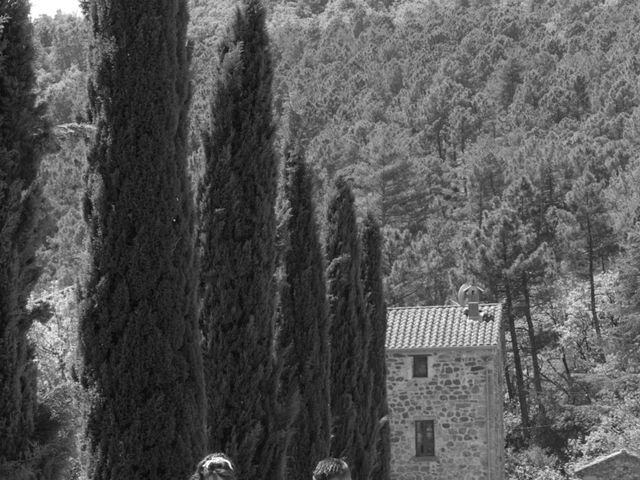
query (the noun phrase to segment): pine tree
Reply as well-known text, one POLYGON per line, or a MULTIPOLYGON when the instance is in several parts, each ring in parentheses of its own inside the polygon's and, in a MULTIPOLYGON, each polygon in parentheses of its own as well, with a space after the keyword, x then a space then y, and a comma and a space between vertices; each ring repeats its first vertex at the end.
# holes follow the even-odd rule
MULTIPOLYGON (((331 366, 332 456, 346 458, 349 463, 359 466, 362 461, 358 426, 361 419, 361 411, 366 411, 370 405, 370 391, 363 390, 363 384, 373 379, 366 378, 367 371, 367 355, 369 344, 370 332, 367 328, 367 318, 361 282, 361 255, 357 227, 353 193, 347 181, 339 177, 335 184, 336 190, 329 204, 327 219, 328 229, 326 246, 328 263, 327 274, 330 320, 331 366)), ((354 478, 365 479, 356 468, 354 472, 354 478)))
POLYGON ((34 412, 36 404, 36 369, 33 359, 33 347, 27 339, 27 333, 33 318, 27 308, 27 301, 39 274, 35 261, 35 252, 39 245, 37 230, 36 213, 40 193, 35 181, 40 161, 38 146, 46 131, 42 109, 36 106, 34 90, 35 76, 32 62, 34 55, 31 37, 32 28, 29 19, 29 1, 16 0, 9 2, 0 2, 0 61, 0 260, 0 472, 4 469, 3 463, 23 460, 30 452, 30 442, 34 429, 34 412))
POLYGON ((579 178, 574 182, 573 187, 566 195, 566 201, 568 210, 561 212, 562 223, 560 229, 563 235, 566 248, 567 258, 575 274, 589 281, 590 307, 593 327, 599 341, 597 359, 604 362, 603 343, 600 318, 597 310, 595 278, 599 270, 604 272, 611 257, 617 250, 617 240, 614 233, 612 220, 605 195, 606 189, 605 181, 598 181, 591 168, 587 168, 579 178))
POLYGON ((511 341, 516 381, 516 393, 520 408, 521 422, 525 436, 529 436, 530 420, 529 403, 525 386, 519 341, 516 326, 516 317, 517 289, 514 284, 519 278, 513 276, 511 268, 521 253, 518 237, 521 231, 515 210, 505 205, 490 212, 485 212, 481 227, 476 229, 473 236, 467 244, 467 249, 472 253, 473 257, 468 263, 469 269, 489 288, 495 299, 504 298, 505 321, 511 341))
POLYGON ((288 405, 279 403, 279 384, 280 368, 274 357, 275 275, 275 209, 277 185, 277 159, 274 147, 274 123, 272 117, 272 65, 265 23, 266 12, 259 0, 248 0, 236 11, 231 25, 220 46, 217 82, 211 108, 211 129, 204 137, 206 161, 204 177, 200 188, 201 232, 203 254, 201 283, 203 298, 201 325, 205 339, 205 378, 208 402, 207 424, 209 449, 224 451, 237 461, 239 478, 247 480, 282 478, 286 469, 285 458, 291 433, 292 416, 288 405))
POLYGON ((617 360, 620 367, 624 370, 636 368, 640 363, 640 351, 637 347, 640 342, 640 225, 636 223, 629 229, 624 246, 624 250, 619 260, 619 282, 618 286, 619 300, 617 301, 621 315, 618 324, 613 330, 611 337, 618 356, 617 360))
POLYGON ((503 62, 497 76, 496 80, 497 100, 507 110, 512 103, 518 86, 522 81, 522 68, 519 57, 510 57, 503 62))
POLYGON ((538 338, 540 332, 536 332, 533 315, 533 304, 549 303, 550 298, 543 298, 550 293, 544 291, 544 285, 552 276, 554 263, 552 250, 547 243, 554 240, 554 227, 548 220, 549 205, 543 191, 535 187, 527 177, 521 177, 509 186, 503 196, 503 209, 510 209, 513 213, 513 218, 516 229, 513 233, 511 241, 514 255, 508 270, 509 280, 517 300, 514 305, 514 312, 517 316, 524 317, 528 335, 528 348, 533 376, 534 396, 537 408, 536 422, 545 426, 536 428, 536 434, 539 438, 548 423, 543 398, 542 375, 538 352, 541 348, 538 338))
POLYGON ((288 211, 286 223, 286 247, 284 255, 285 281, 281 294, 281 306, 282 316, 279 333, 284 369, 281 383, 299 391, 301 398, 300 406, 301 412, 294 425, 295 433, 289 451, 288 478, 295 479, 310 478, 313 465, 329 455, 330 436, 329 329, 323 259, 314 212, 311 176, 307 169, 302 148, 298 139, 290 139, 285 154, 285 184, 284 189, 288 211))
POLYGON ((369 363, 370 369, 373 373, 372 392, 372 411, 368 412, 373 422, 373 441, 368 450, 373 457, 371 479, 388 480, 390 473, 390 430, 387 416, 389 412, 388 408, 386 384, 387 372, 385 352, 385 345, 387 324, 382 277, 382 237, 379 224, 370 213, 365 219, 362 237, 363 251, 363 267, 362 271, 363 287, 371 325, 372 339, 371 347, 369 351, 369 363))
POLYGON ((92 115, 97 124, 96 138, 89 156, 88 188, 84 201, 84 214, 88 223, 90 263, 80 315, 80 341, 84 365, 82 380, 91 395, 91 405, 87 426, 90 455, 89 477, 94 480, 186 478, 204 452, 204 386, 196 307, 197 277, 195 273, 194 210, 186 170, 186 146, 189 93, 189 63, 186 32, 188 16, 185 0, 97 0, 91 3, 95 61, 90 91, 92 115))
MULTIPOLYGON (((402 229, 406 228, 413 229, 428 215, 433 202, 430 201, 434 191, 440 193, 439 186, 432 189, 426 188, 423 171, 430 171, 422 158, 417 162, 410 135, 407 131, 395 125, 378 123, 369 131, 367 143, 363 153, 367 160, 356 165, 349 165, 348 169, 357 177, 356 194, 362 192, 369 209, 377 214, 381 224, 402 229)), ((435 182, 438 180, 429 178, 435 182)))

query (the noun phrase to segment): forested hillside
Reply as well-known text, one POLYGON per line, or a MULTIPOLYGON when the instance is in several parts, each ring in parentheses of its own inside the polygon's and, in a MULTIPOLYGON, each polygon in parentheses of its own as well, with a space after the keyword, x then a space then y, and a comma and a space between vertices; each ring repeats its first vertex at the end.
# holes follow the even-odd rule
MULTIPOLYGON (((634 0, 545 0, 522 2, 458 0, 445 5, 424 1, 303 0, 268 4, 268 24, 274 68, 273 101, 279 148, 284 149, 284 119, 293 111, 299 120, 299 134, 314 181, 319 224, 325 223, 329 192, 340 174, 352 180, 360 218, 371 209, 382 225, 384 289, 388 306, 449 303, 465 280, 483 285, 486 301, 503 301, 505 313, 508 474, 515 479, 563 479, 571 465, 640 441, 640 161, 640 5, 634 0)), ((57 322, 36 328, 45 394, 71 388, 72 352, 53 347, 74 329, 74 301, 62 289, 75 284, 85 261, 86 227, 80 215, 89 126, 86 86, 90 31, 84 18, 61 15, 34 19, 39 96, 49 105, 48 115, 56 136, 41 172, 50 234, 38 257, 44 270, 35 297, 52 295, 60 307, 57 322)), ((209 124, 211 90, 215 84, 217 47, 234 5, 231 1, 190 0, 194 87, 190 131, 190 173, 195 183, 205 170, 202 134, 209 124)))

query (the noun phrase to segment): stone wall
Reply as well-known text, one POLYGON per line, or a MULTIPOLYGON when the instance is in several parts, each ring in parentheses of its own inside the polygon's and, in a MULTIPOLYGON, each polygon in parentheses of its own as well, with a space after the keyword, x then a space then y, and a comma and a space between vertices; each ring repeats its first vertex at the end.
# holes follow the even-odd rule
POLYGON ((387 351, 388 374, 387 383, 390 412, 391 440, 391 480, 502 480, 504 476, 504 452, 502 374, 502 360, 498 349, 447 349, 406 353, 387 351), (427 458, 415 458, 415 420, 434 420, 436 456, 427 458), (429 378, 412 378, 412 354, 429 354, 429 378))

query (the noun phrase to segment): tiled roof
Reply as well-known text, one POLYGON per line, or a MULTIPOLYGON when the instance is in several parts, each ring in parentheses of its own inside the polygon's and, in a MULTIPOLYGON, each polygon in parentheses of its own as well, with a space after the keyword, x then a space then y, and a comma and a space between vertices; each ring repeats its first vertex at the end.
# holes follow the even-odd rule
POLYGON ((387 321, 386 349, 391 350, 402 350, 434 348, 477 347, 496 346, 500 343, 501 304, 480 304, 480 313, 485 314, 483 319, 475 320, 469 319, 465 312, 467 307, 457 306, 433 306, 388 308, 387 321))

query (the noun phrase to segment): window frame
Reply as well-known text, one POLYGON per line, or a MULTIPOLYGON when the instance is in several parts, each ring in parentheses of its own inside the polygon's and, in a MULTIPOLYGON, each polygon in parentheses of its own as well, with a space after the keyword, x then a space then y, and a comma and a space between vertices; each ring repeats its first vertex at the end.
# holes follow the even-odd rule
POLYGON ((431 419, 422 419, 420 420, 415 420, 414 424, 415 444, 415 458, 434 458, 436 450, 435 429, 435 420, 431 419), (424 449, 420 449, 420 439, 422 439, 424 449), (427 441, 429 437, 428 432, 430 432, 430 441, 427 445, 427 441), (420 425, 428 427, 425 429, 421 429, 420 425), (421 450, 425 450, 425 453, 421 453, 421 450), (429 449, 426 447, 432 447, 429 449))
POLYGON ((412 355, 412 378, 429 378, 430 376, 429 359, 430 355, 424 354, 418 355, 412 355), (416 375, 416 364, 418 360, 424 360, 424 365, 426 369, 426 375, 416 375))

